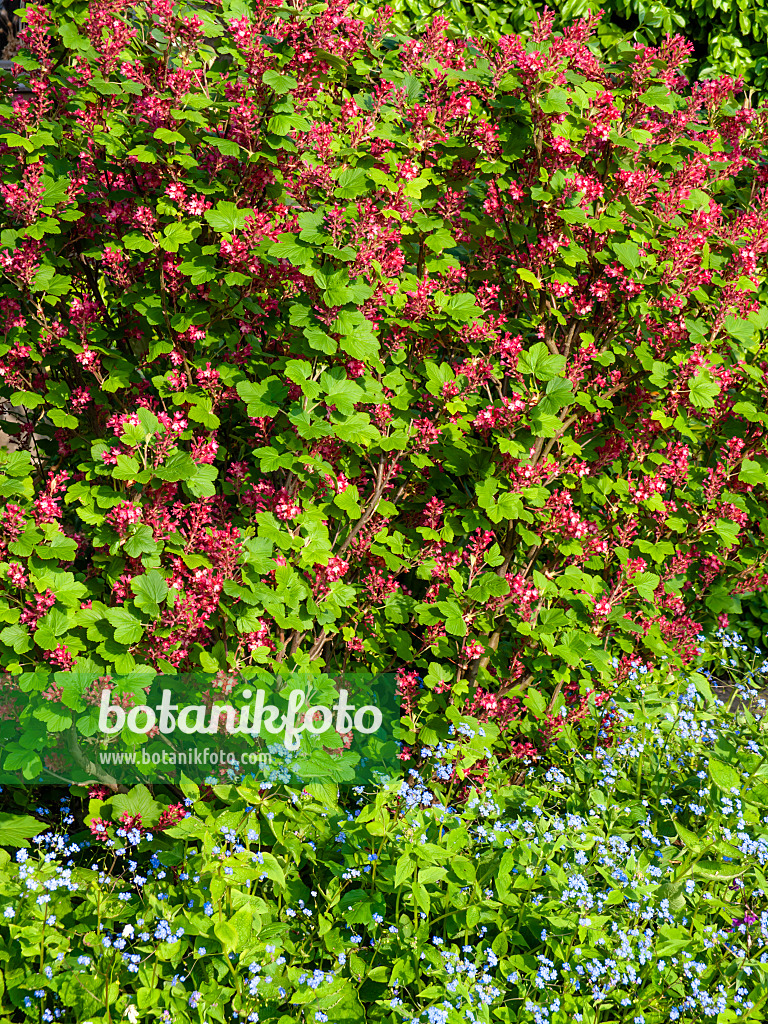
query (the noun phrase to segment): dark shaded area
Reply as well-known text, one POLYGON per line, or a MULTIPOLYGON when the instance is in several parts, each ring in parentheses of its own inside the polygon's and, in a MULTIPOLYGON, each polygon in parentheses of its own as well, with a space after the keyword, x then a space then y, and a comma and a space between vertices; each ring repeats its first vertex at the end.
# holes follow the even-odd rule
MULTIPOLYGON (((658 45, 663 42, 665 34, 661 28, 654 28, 646 22, 642 23, 638 17, 630 18, 622 17, 617 11, 610 11, 610 22, 622 30, 627 36, 645 32, 655 37, 653 45, 658 45)), ((709 38, 708 27, 701 25, 697 34, 692 34, 693 25, 689 25, 687 31, 679 28, 676 33, 683 35, 694 46, 691 55, 691 63, 697 68, 705 63, 709 55, 709 38)))
POLYGON ((752 691, 749 700, 745 700, 737 687, 730 683, 712 684, 712 691, 715 697, 723 701, 734 712, 742 711, 746 708, 754 714, 762 716, 767 713, 768 705, 768 690, 752 691), (760 707, 759 700, 767 701, 765 707, 760 707))
POLYGON ((20 30, 20 18, 14 12, 19 5, 18 0, 1 0, 0 5, 0 60, 12 60, 18 48, 17 36, 20 30))

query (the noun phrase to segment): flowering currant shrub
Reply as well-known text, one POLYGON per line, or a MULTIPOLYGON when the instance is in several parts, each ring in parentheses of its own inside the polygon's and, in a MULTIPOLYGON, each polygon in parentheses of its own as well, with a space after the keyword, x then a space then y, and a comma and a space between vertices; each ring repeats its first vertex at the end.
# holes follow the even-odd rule
POLYGON ((765 312, 757 301, 768 249, 768 111, 745 106, 728 78, 689 86, 680 72, 692 47, 678 37, 657 48, 629 47, 609 66, 590 47, 591 19, 554 34, 551 15, 541 17, 530 39, 451 40, 440 18, 417 40, 387 36, 387 7, 366 23, 346 16, 343 2, 287 8, 224 1, 192 15, 164 0, 148 5, 98 0, 69 7, 66 21, 31 4, 15 74, 30 86, 0 105, 0 372, 12 441, 0 458, 0 665, 13 675, 42 665, 62 674, 86 664, 109 675, 148 666, 161 672, 306 667, 398 672, 410 743, 446 735, 446 710, 495 720, 517 757, 530 754, 640 665, 689 663, 702 630, 765 581, 766 411, 765 312))

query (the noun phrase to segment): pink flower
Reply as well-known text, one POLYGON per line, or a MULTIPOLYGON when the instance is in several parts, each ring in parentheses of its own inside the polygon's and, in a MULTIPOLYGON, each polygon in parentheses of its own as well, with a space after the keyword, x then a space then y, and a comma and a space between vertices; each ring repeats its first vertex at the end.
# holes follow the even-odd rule
POLYGON ((7 579, 14 587, 23 587, 27 586, 28 580, 27 574, 21 565, 17 562, 12 562, 8 564, 7 575, 7 579))

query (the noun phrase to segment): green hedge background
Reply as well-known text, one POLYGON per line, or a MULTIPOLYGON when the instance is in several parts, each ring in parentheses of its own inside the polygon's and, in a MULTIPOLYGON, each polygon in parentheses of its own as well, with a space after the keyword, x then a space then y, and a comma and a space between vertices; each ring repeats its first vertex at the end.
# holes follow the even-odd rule
MULTIPOLYGON (((689 74, 691 78, 714 78, 722 75, 743 76, 746 85, 762 95, 768 91, 768 6, 758 0, 682 0, 676 3, 645 3, 640 0, 608 0, 602 3, 597 0, 556 0, 550 7, 555 17, 554 26, 558 28, 590 13, 602 14, 598 38, 607 51, 629 38, 644 45, 658 45, 667 34, 681 34, 693 43, 695 48, 689 74)), ((433 16, 442 15, 470 35, 523 33, 545 5, 503 1, 496 3, 470 2, 466 0, 392 0, 390 5, 396 15, 395 24, 402 33, 422 30, 433 16)), ((364 16, 380 6, 359 4, 356 9, 364 16)))

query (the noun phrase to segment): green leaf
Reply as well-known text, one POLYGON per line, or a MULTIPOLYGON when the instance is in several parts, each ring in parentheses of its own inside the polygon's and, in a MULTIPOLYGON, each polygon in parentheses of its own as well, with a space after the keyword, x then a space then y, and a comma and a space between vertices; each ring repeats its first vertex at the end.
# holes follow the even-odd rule
POLYGON ((273 541, 265 537, 248 538, 244 543, 245 551, 245 561, 254 568, 255 571, 260 574, 265 574, 275 567, 274 560, 272 556, 273 545, 273 541))
POLYGON ((279 890, 284 889, 286 882, 285 873, 276 859, 272 854, 266 852, 262 852, 261 857, 262 857, 261 866, 269 878, 277 885, 279 890))
POLYGON ((240 146, 233 140, 210 135, 204 135, 203 141, 213 146, 224 156, 236 157, 240 157, 242 150, 240 146))
POLYGON ((425 245, 433 252, 438 253, 446 249, 452 248, 456 246, 456 242, 453 236, 446 229, 440 229, 427 237, 425 245))
POLYGON ((562 408, 571 405, 574 400, 573 386, 572 382, 561 377, 556 377, 549 380, 547 384, 545 397, 537 406, 543 413, 554 414, 562 408))
MULTIPOLYGON (((10 399, 12 404, 16 405, 20 405, 30 409, 45 404, 45 398, 37 393, 26 391, 14 391, 10 399)), ((29 453, 12 453, 17 455, 26 454, 29 458, 29 453)))
POLYGON ((176 132, 163 128, 157 128, 153 134, 153 137, 169 145, 172 145, 178 142, 185 142, 184 136, 178 132, 176 132))
POLYGON ((711 860, 700 860, 692 865, 689 871, 692 876, 701 878, 710 881, 719 881, 730 880, 739 876, 744 873, 744 868, 737 864, 732 864, 711 860))
POLYGON ((477 868, 475 862, 466 856, 454 854, 450 857, 448 862, 451 868, 460 879, 471 884, 476 880, 477 868))
POLYGON ((366 445, 374 441, 380 440, 381 436, 377 428, 371 423, 368 415, 363 413, 356 413, 351 416, 346 417, 343 421, 335 422, 333 432, 339 438, 348 442, 366 445))
POLYGON ((41 540, 41 534, 39 530, 28 524, 23 534, 16 541, 11 541, 8 545, 8 549, 11 554, 23 557, 28 557, 34 549, 36 544, 41 540))
POLYGON ((371 335, 363 336, 350 336, 342 337, 340 344, 343 351, 353 358, 367 363, 372 361, 378 356, 379 350, 379 344, 378 339, 371 335))
POLYGON ((51 409, 48 414, 51 421, 56 427, 66 429, 76 429, 79 424, 77 418, 59 409, 51 409))
POLYGON ((221 944, 226 953, 233 952, 237 950, 239 942, 239 937, 236 928, 227 921, 217 921, 214 925, 214 934, 221 944))
POLYGON ((333 193, 336 198, 354 198, 365 193, 368 189, 368 183, 366 170, 358 167, 343 170, 338 178, 338 186, 333 193))
POLYGON ((85 37, 79 34, 77 27, 73 22, 64 21, 57 27, 63 43, 70 50, 75 49, 96 58, 97 54, 89 40, 85 37))
POLYGON ((461 637, 466 636, 467 632, 467 627, 462 615, 460 606, 454 601, 450 600, 448 601, 438 602, 437 606, 445 616, 445 627, 447 632, 451 635, 461 637))
POLYGON ((752 402, 742 400, 735 403, 732 410, 734 414, 744 416, 749 422, 759 422, 763 421, 765 417, 763 413, 759 412, 752 402))
POLYGON ((163 235, 160 240, 160 245, 163 250, 169 252, 174 253, 178 252, 179 247, 193 238, 192 233, 187 225, 180 223, 166 224, 163 235))
POLYGON ((614 243, 613 248, 623 266, 629 269, 637 269, 640 265, 639 247, 636 243, 629 241, 621 243, 614 243))
POLYGON ((345 378, 340 378, 325 371, 321 377, 320 382, 321 388, 325 391, 328 403, 335 405, 339 412, 345 415, 352 414, 354 410, 354 405, 362 400, 364 393, 360 387, 352 381, 345 378))
POLYGON ((270 69, 264 72, 262 76, 262 82, 275 92, 281 95, 289 92, 297 86, 297 81, 293 76, 270 69))
POLYGON ((236 386, 236 390, 248 407, 248 415, 255 418, 274 415, 281 409, 288 392, 287 386, 276 376, 271 376, 260 382, 239 381, 236 386))
POLYGON ((710 759, 708 767, 710 776, 719 789, 726 794, 730 795, 733 789, 740 793, 742 787, 740 775, 733 767, 717 759, 710 759))
POLYGON ((323 783, 317 782, 307 784, 305 788, 308 794, 314 798, 317 802, 324 806, 335 810, 338 806, 338 786, 333 782, 323 783))
POLYGON ((194 837, 201 838, 208 834, 205 825, 199 818, 189 815, 183 819, 176 825, 166 830, 165 834, 175 838, 179 838, 186 839, 190 837, 194 837))
POLYGON ((194 473, 187 479, 182 482, 185 490, 195 497, 209 497, 215 495, 216 491, 215 482, 218 472, 215 466, 206 464, 195 465, 194 473))
POLYGON ((154 800, 149 790, 143 785, 134 786, 128 794, 119 794, 110 798, 109 803, 113 809, 113 820, 117 820, 124 813, 132 816, 141 815, 143 824, 152 826, 157 823, 164 808, 158 802, 154 800))
POLYGON ((688 849, 697 854, 701 850, 702 846, 701 842, 698 836, 693 832, 681 825, 678 821, 674 821, 674 826, 678 835, 688 849))
POLYGON ((742 464, 738 479, 742 482, 752 485, 760 484, 764 484, 768 482, 768 474, 760 463, 749 459, 745 459, 742 464))
POLYGON ((652 572, 644 571, 633 577, 632 582, 639 595, 649 602, 653 600, 654 593, 660 582, 660 577, 652 572))
POLYGON ((558 417, 548 412, 544 412, 543 403, 531 409, 529 414, 534 434, 539 437, 555 437, 564 425, 558 417))
POLYGON ((22 147, 29 153, 33 152, 35 147, 30 140, 16 133, 7 132, 0 134, 0 139, 11 148, 22 147))
POLYGON ((336 353, 338 347, 336 341, 319 328, 313 327, 304 328, 304 336, 307 340, 312 348, 322 352, 327 355, 332 355, 336 353))
POLYGON ((712 529, 721 539, 728 549, 732 548, 737 542, 740 530, 738 524, 729 520, 718 518, 715 523, 712 529))
POLYGON ((585 224, 587 219, 586 214, 580 207, 570 207, 557 211, 557 216, 570 224, 585 224))
POLYGON ((111 474, 114 479, 121 480, 131 480, 136 478, 140 471, 139 464, 135 458, 122 453, 117 456, 116 464, 111 474))
POLYGON ((44 650, 55 650, 59 643, 60 638, 66 634, 70 627, 69 615, 54 607, 38 623, 34 638, 36 644, 44 650))
POLYGON ((45 189, 41 204, 45 208, 51 208, 66 200, 68 184, 69 179, 65 176, 60 177, 55 180, 47 176, 43 176, 43 181, 45 189))
POLYGON ((485 573, 480 576, 476 582, 476 586, 480 591, 482 600, 485 601, 490 597, 497 597, 506 595, 509 591, 509 582, 503 577, 499 576, 495 573, 485 573))
POLYGON ((542 286, 542 282, 534 273, 526 268, 517 268, 516 271, 517 275, 524 281, 531 284, 539 290, 542 286))
POLYGON ((138 526, 134 526, 132 534, 128 537, 124 543, 124 551, 129 557, 136 558, 143 554, 152 553, 157 550, 157 545, 154 539, 151 527, 146 524, 139 524, 138 526))
POLYGON ((697 374, 690 378, 688 388, 691 402, 697 409, 711 409, 714 405, 714 398, 720 391, 720 385, 718 381, 714 380, 708 370, 700 370, 697 374))
POLYGON ((0 812, 0 844, 17 848, 29 848, 30 844, 27 840, 34 837, 47 830, 50 826, 39 822, 31 816, 15 815, 0 812))
POLYGON ((449 296, 442 309, 454 319, 464 322, 474 318, 481 318, 483 315, 483 310, 476 304, 474 295, 463 293, 449 296))
POLYGON ((179 482, 186 479, 195 472, 195 464, 190 455, 184 452, 174 451, 166 460, 163 464, 154 469, 154 475, 163 480, 171 482, 179 482))
POLYGON ((196 255, 178 265, 177 270, 181 273, 189 276, 193 285, 199 285, 213 279, 217 276, 216 265, 216 258, 212 255, 196 255))
POLYGON ((639 100, 646 105, 654 107, 670 112, 674 111, 674 106, 673 97, 668 87, 664 85, 653 85, 639 96, 639 100))
POLYGON ((355 485, 351 485, 335 495, 333 501, 334 505, 346 513, 351 519, 359 519, 362 513, 358 500, 358 490, 355 485))
POLYGON ((131 231, 122 236, 122 243, 126 249, 144 252, 149 252, 153 250, 154 246, 153 242, 147 238, 138 231, 131 231))
POLYGON ((235 203, 228 201, 219 201, 213 209, 205 211, 204 216, 206 220, 215 231, 231 233, 242 229, 245 225, 246 216, 254 214, 251 208, 238 208, 235 203))
POLYGON ((286 136, 296 127, 296 119, 294 115, 284 114, 276 114, 270 118, 268 125, 268 131, 277 135, 286 136))
POLYGON ((529 688, 526 694, 523 702, 533 713, 538 718, 543 718, 546 712, 548 701, 537 689, 529 688))
POLYGON ((123 607, 107 609, 106 618, 115 629, 114 637, 116 642, 129 646, 139 641, 144 634, 144 625, 127 609, 123 607))
POLYGON ((21 654, 30 650, 33 646, 26 626, 20 624, 16 624, 7 627, 0 632, 0 642, 4 645, 12 647, 16 654, 21 654))
POLYGON ((69 562, 74 560, 77 549, 77 542, 72 538, 68 537, 61 532, 57 532, 50 537, 45 544, 38 544, 35 549, 35 553, 42 559, 55 559, 69 562))
POLYGON ((396 889, 401 888, 405 882, 414 876, 418 863, 415 857, 409 853, 404 853, 398 858, 395 869, 395 875, 394 884, 396 889))
POLYGON ((166 580, 156 569, 152 569, 146 574, 132 578, 131 585, 134 595, 134 602, 139 609, 153 616, 157 616, 159 612, 159 605, 167 596, 169 588, 166 580))
POLYGON ((549 90, 545 97, 540 102, 540 108, 545 113, 564 113, 568 111, 569 107, 569 100, 568 93, 560 87, 556 86, 549 90))
POLYGON ((659 388, 664 388, 667 383, 667 379, 673 368, 668 364, 654 359, 652 366, 652 372, 649 377, 649 382, 659 388))
POLYGON ((312 261, 314 255, 314 251, 312 247, 308 245, 303 245, 296 242, 291 242, 287 241, 275 243, 267 250, 269 256, 281 259, 286 259, 294 266, 301 266, 312 261))
POLYGON ((538 379, 546 381, 562 375, 566 361, 564 356, 550 353, 546 345, 542 342, 537 342, 527 351, 521 353, 518 360, 517 369, 521 373, 534 376, 538 379))
POLYGON ((34 717, 46 724, 49 732, 60 732, 69 728, 72 724, 72 717, 65 712, 59 710, 54 706, 47 705, 37 708, 34 712, 34 717))

